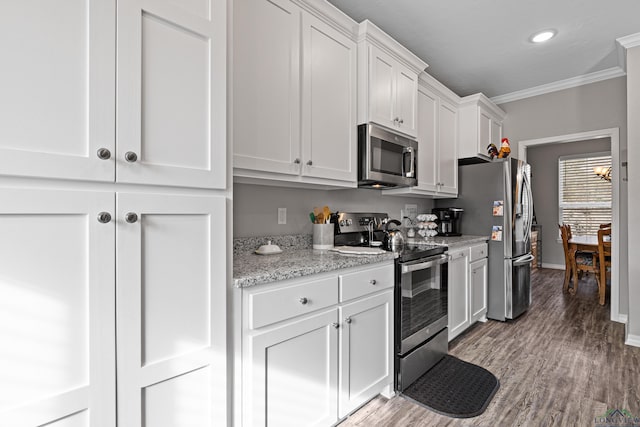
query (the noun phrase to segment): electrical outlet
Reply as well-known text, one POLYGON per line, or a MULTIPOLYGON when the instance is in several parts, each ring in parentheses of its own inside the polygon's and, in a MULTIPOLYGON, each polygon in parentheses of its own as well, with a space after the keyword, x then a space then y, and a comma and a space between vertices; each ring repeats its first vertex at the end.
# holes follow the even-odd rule
POLYGON ((278 208, 278 224, 281 225, 286 224, 286 218, 287 212, 286 208, 278 208))

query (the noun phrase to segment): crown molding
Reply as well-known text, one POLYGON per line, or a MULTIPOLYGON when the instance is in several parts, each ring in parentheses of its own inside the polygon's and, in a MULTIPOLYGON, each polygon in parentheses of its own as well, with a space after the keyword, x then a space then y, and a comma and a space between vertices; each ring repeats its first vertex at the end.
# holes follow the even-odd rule
POLYGON ((418 75, 418 84, 422 87, 426 87, 432 91, 435 91, 438 95, 447 99, 451 102, 455 103, 456 105, 460 103, 460 96, 459 96, 436 79, 425 71, 424 71, 418 75))
POLYGON ((499 107, 498 107, 496 103, 482 93, 478 93, 476 94, 470 95, 460 98, 460 107, 464 107, 470 105, 482 105, 502 121, 506 117, 507 113, 499 107))
POLYGON ((617 66, 611 68, 550 83, 494 97, 490 99, 496 104, 501 104, 540 95, 589 84, 614 78, 621 77, 627 75, 621 67, 617 66))
POLYGON ((358 42, 360 43, 365 41, 373 44, 382 49, 397 59, 401 60, 408 67, 418 74, 425 70, 429 65, 410 51, 369 20, 366 19, 359 24, 358 42))

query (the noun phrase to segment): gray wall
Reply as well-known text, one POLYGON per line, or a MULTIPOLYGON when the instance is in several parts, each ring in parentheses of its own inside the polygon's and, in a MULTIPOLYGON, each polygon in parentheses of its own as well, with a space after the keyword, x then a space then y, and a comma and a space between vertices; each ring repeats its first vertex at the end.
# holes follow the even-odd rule
MULTIPOLYGON (((628 209, 629 219, 629 241, 638 243, 640 236, 640 187, 640 123, 638 119, 640 115, 640 46, 627 50, 627 80, 628 118, 629 126, 628 130, 629 140, 628 149, 629 166, 628 175, 629 179, 628 184, 630 197, 628 209)), ((628 249, 629 265, 628 274, 630 278, 628 294, 629 314, 627 328, 628 338, 632 338, 636 345, 640 345, 640 283, 638 279, 640 275, 640 244, 631 244, 628 249)))
POLYGON ((527 161, 532 167, 532 179, 533 197, 536 216, 538 223, 542 225, 542 263, 564 266, 564 253, 562 244, 558 239, 558 218, 559 214, 558 201, 559 193, 558 170, 558 158, 562 156, 586 153, 605 152, 610 152, 610 138, 586 141, 538 146, 529 148, 527 152, 527 161))
POLYGON ((358 189, 332 190, 300 189, 243 184, 234 184, 234 217, 233 238, 244 237, 296 234, 312 234, 312 228, 309 216, 314 206, 321 207, 327 204, 332 212, 338 211, 367 212, 386 212, 393 218, 400 218, 400 210, 404 208, 405 203, 418 205, 418 213, 430 212, 433 205, 432 199, 418 198, 409 198, 393 196, 382 196, 380 190, 358 189), (278 225, 277 218, 278 208, 287 208, 287 225, 278 225))
MULTIPOLYGON (((518 154, 518 141, 564 135, 610 128, 619 128, 620 144, 620 163, 627 160, 627 77, 620 77, 525 99, 499 105, 507 114, 504 123, 503 134, 510 139, 513 153, 518 154)), ((628 226, 627 213, 627 182, 620 181, 620 264, 620 287, 619 310, 622 314, 628 313, 629 275, 627 253, 628 226)), ((537 206, 556 204, 553 197, 536 200, 537 206)), ((614 170, 620 170, 620 165, 614 165, 614 170)), ((635 92, 637 98, 640 93, 635 92)))

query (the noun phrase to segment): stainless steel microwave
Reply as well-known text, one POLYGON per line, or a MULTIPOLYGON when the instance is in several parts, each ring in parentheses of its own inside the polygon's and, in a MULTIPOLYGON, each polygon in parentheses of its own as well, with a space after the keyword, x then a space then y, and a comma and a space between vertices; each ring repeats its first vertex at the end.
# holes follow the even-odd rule
POLYGON ((358 125, 358 186, 372 188, 388 188, 413 186, 417 185, 417 141, 411 139, 371 123, 358 125))

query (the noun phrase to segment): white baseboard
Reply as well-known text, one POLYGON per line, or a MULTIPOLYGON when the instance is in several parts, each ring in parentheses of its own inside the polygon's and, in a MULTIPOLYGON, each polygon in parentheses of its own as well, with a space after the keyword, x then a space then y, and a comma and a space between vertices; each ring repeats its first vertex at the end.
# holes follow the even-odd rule
POLYGON ((611 320, 616 322, 621 323, 626 325, 628 320, 628 315, 624 314, 619 314, 616 316, 612 317, 612 319, 611 320))
POLYGON ((636 347, 640 347, 640 336, 628 334, 625 343, 627 345, 636 347))
POLYGON ((565 270, 565 265, 563 264, 558 264, 542 263, 542 268, 554 269, 561 270, 565 270))

